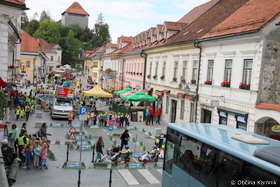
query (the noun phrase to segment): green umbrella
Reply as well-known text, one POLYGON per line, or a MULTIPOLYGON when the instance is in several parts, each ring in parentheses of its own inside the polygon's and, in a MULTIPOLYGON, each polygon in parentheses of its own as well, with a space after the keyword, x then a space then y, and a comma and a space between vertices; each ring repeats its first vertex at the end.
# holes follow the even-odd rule
POLYGON ((124 88, 126 89, 114 92, 114 95, 118 95, 129 92, 129 91, 133 91, 132 90, 131 88, 124 88))
POLYGON ((157 101, 157 98, 153 97, 149 95, 147 95, 143 92, 139 91, 140 92, 137 92, 133 94, 125 96, 122 98, 123 100, 133 102, 148 101, 157 101))

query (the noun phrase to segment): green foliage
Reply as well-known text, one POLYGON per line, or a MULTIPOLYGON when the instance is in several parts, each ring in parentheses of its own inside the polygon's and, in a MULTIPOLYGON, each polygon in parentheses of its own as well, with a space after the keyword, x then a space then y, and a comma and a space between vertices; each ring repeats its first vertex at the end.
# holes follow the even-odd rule
POLYGON ((36 31, 39 27, 39 22, 36 20, 31 20, 26 27, 25 31, 30 35, 33 36, 36 31))
POLYGON ((42 38, 46 40, 49 43, 57 44, 61 36, 59 30, 60 25, 58 23, 54 22, 49 22, 49 21, 45 19, 44 21, 40 22, 39 28, 36 31, 33 36, 33 37, 42 38))
POLYGON ((27 15, 25 11, 23 11, 21 15, 21 29, 24 30, 25 30, 29 22, 28 16, 27 15))
POLYGON ((99 47, 103 46, 104 43, 110 43, 111 41, 111 39, 109 31, 109 26, 106 22, 105 24, 105 20, 101 12, 98 16, 97 20, 95 24, 93 32, 93 36, 91 40, 93 47, 99 47))
POLYGON ((0 119, 3 119, 5 116, 4 110, 5 106, 9 105, 8 104, 8 96, 2 91, 0 91, 0 99, 1 97, 0 104, 0 119))
POLYGON ((45 20, 51 21, 51 17, 49 11, 48 14, 45 10, 41 13, 40 18, 39 22, 40 21, 41 22, 45 20))

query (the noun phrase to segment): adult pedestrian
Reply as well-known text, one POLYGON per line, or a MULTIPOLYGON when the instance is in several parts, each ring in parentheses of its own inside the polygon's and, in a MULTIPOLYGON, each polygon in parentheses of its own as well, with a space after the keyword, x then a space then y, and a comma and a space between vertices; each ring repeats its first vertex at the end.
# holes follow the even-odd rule
POLYGON ((124 145, 127 145, 129 140, 129 136, 130 137, 127 128, 123 133, 120 138, 121 140, 121 146, 120 150, 122 150, 124 145))
POLYGON ((150 124, 150 112, 149 107, 148 105, 145 111, 146 123, 147 126, 151 125, 150 124))
POLYGON ((7 160, 9 155, 13 153, 14 153, 14 151, 12 147, 10 145, 9 147, 8 141, 9 140, 5 139, 2 141, 2 145, 1 147, 2 155, 5 162, 7 160))
POLYGON ((97 155, 95 160, 94 162, 94 166, 99 159, 101 163, 102 161, 102 157, 103 153, 102 149, 104 146, 103 137, 101 136, 100 135, 96 144, 96 151, 97 155))
POLYGON ((19 131, 16 124, 13 124, 12 127, 11 132, 10 130, 8 141, 9 139, 9 145, 14 148, 15 152, 17 152, 17 147, 15 145, 16 139, 17 139, 19 135, 19 131))
POLYGON ((19 136, 16 140, 15 145, 18 146, 19 158, 23 159, 21 158, 23 158, 22 152, 23 146, 28 144, 28 138, 26 137, 26 133, 27 134, 25 130, 22 130, 19 136))
POLYGON ((48 134, 47 131, 47 124, 45 123, 43 123, 40 130, 39 130, 41 133, 41 138, 45 137, 43 138, 47 139, 47 136, 52 136, 52 134, 48 134))
POLYGON ((160 106, 156 109, 156 113, 157 119, 156 123, 160 124, 160 120, 162 113, 162 108, 160 106))
POLYGON ((154 119, 153 121, 154 113, 155 113, 153 107, 149 107, 150 117, 150 121, 152 124, 153 126, 153 123, 154 119))
POLYGON ((31 110, 29 102, 27 102, 25 107, 25 111, 26 121, 28 121, 30 113, 30 108, 31 110))

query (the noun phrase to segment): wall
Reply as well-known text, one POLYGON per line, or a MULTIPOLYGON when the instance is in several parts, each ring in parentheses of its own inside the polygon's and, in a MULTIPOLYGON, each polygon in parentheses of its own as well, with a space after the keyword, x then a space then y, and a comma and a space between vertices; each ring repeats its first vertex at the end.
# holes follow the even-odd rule
POLYGON ((83 28, 89 27, 88 26, 88 17, 87 15, 73 14, 69 13, 65 13, 62 17, 62 24, 67 26, 77 24, 83 28))

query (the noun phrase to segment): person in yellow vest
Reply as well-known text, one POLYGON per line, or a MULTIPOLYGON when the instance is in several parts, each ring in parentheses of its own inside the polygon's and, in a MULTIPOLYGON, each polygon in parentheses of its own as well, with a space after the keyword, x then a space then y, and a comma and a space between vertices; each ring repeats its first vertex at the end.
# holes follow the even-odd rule
POLYGON ((27 102, 25 107, 25 111, 26 121, 28 121, 30 113, 30 106, 29 102, 27 102))
POLYGON ((20 118, 23 119, 25 114, 25 109, 23 108, 21 108, 20 113, 20 118))
POLYGON ((89 122, 91 118, 90 114, 88 113, 86 117, 86 120, 84 122, 84 127, 88 127, 89 123, 89 122))
POLYGON ((15 111, 16 116, 16 120, 19 120, 21 108, 22 107, 18 106, 17 107, 15 111))
POLYGON ((68 115, 68 126, 72 126, 72 122, 74 115, 73 111, 70 111, 68 115))
POLYGON ((129 148, 129 145, 125 145, 124 147, 125 149, 121 151, 120 150, 122 162, 120 163, 125 163, 125 160, 128 159, 131 152, 129 148))
POLYGON ((32 103, 30 107, 30 115, 31 117, 34 112, 35 106, 35 105, 32 103))
POLYGON ((27 124, 25 123, 23 123, 21 128, 20 131, 20 132, 24 131, 28 131, 26 129, 27 124))
POLYGON ((151 152, 151 158, 154 159, 155 158, 157 153, 158 153, 158 149, 157 145, 153 145, 153 148, 151 152))
POLYGON ((157 135, 155 142, 155 145, 158 146, 159 146, 160 142, 160 135, 157 135))
POLYGON ((19 157, 22 161, 22 166, 24 166, 24 158, 22 152, 24 145, 26 146, 28 143, 26 136, 26 132, 27 131, 23 130, 18 137, 15 142, 15 144, 19 150, 19 157))
POLYGON ((165 143, 167 142, 163 141, 162 142, 161 148, 164 149, 165 149, 165 143))
POLYGON ((26 97, 25 101, 27 102, 25 103, 30 103, 30 98, 28 97, 26 97))

